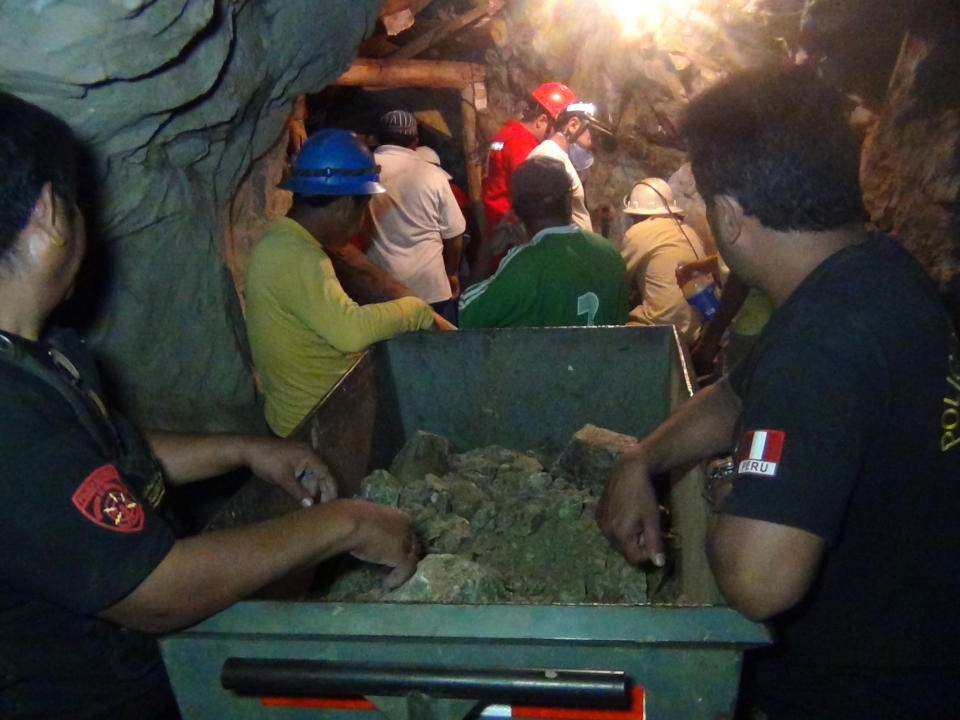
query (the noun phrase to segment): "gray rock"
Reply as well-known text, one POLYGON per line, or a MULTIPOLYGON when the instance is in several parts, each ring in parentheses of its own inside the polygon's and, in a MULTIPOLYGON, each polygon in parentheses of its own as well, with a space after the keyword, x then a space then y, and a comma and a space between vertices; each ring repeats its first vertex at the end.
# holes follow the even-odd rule
POLYGON ((516 469, 511 465, 502 465, 489 487, 491 494, 498 496, 499 500, 515 499, 530 496, 528 479, 529 473, 516 469))
POLYGON ((556 498, 552 505, 547 509, 547 515, 562 521, 567 520, 571 521, 579 518, 584 508, 584 503, 583 499, 579 493, 574 491, 569 491, 562 493, 557 493, 552 496, 556 498))
POLYGON ((430 491, 427 501, 439 514, 443 515, 449 513, 451 509, 450 488, 450 484, 429 473, 425 478, 426 483, 430 491))
POLYGON ((392 506, 398 506, 401 488, 401 482, 389 472, 379 468, 362 480, 358 496, 369 501, 392 506))
POLYGON ((264 177, 258 159, 278 144, 282 162, 284 125, 294 96, 325 87, 352 63, 358 43, 373 29, 380 0, 305 5, 273 0, 252 3, 245 0, 156 2, 152 0, 44 0, 40 2, 0 2, 0 86, 45 108, 68 121, 91 155, 98 194, 98 217, 86 219, 96 230, 98 252, 89 254, 74 297, 87 310, 85 337, 112 379, 111 394, 138 425, 173 430, 267 432, 249 366, 240 302, 246 247, 234 245, 235 232, 253 216, 266 220, 262 208, 233 201, 244 176, 259 176, 261 205, 272 196, 290 194, 273 189, 279 175, 264 177))
POLYGON ((587 424, 577 432, 560 455, 551 471, 553 475, 561 475, 571 478, 580 488, 585 489, 596 495, 601 493, 607 477, 623 451, 630 444, 636 442, 636 438, 592 425, 587 424))
POLYGON ((401 483, 400 496, 400 505, 409 510, 414 511, 419 507, 429 504, 432 496, 436 493, 435 489, 421 477, 420 479, 411 480, 401 483))
POLYGON ((526 487, 527 491, 534 494, 538 494, 544 491, 552 485, 554 480, 552 476, 546 472, 535 472, 527 476, 526 483, 526 487))
POLYGON ((526 537, 537 531, 543 523, 546 513, 543 505, 536 502, 530 502, 517 505, 503 513, 497 518, 497 527, 505 536, 526 537))
MULTIPOLYGON (((643 603, 649 597, 646 571, 629 566, 599 533, 595 520, 597 496, 562 477, 552 477, 534 456, 494 447, 451 456, 453 471, 441 478, 431 473, 403 485, 399 492, 399 506, 408 512, 428 551, 417 577, 390 595, 389 599, 440 602, 586 603, 643 603), (476 474, 477 482, 466 480, 465 474, 476 474)), ((361 599, 375 598, 382 575, 366 570, 363 577, 334 584, 334 590, 341 594, 353 586, 361 599)), ((612 464, 611 443, 624 437, 596 428, 585 428, 573 442, 607 451, 606 462, 612 464)), ((658 600, 668 602, 678 591, 669 570, 658 570, 653 590, 658 600)), ((583 473, 596 470, 598 450, 591 455, 574 466, 583 473)), ((392 489, 389 473, 371 474, 392 489)))
POLYGON ((485 500, 480 505, 475 512, 471 520, 473 527, 477 530, 487 527, 490 523, 497 515, 497 507, 494 502, 485 500))
POLYGON ((459 516, 454 515, 436 519, 428 528, 426 536, 429 544, 429 551, 433 553, 457 553, 467 547, 472 539, 472 529, 469 521, 459 516))
POLYGON ((426 537, 432 534, 431 527, 437 520, 439 516, 435 507, 429 504, 415 505, 402 505, 403 509, 410 515, 412 523, 415 529, 421 536, 426 537))
POLYGON ((515 470, 529 474, 537 473, 543 470, 543 466, 537 458, 531 455, 525 454, 518 454, 510 464, 515 470))
POLYGON ((488 446, 483 448, 477 448, 458 455, 451 455, 450 460, 451 469, 463 476, 482 484, 493 479, 501 465, 512 463, 519 453, 499 446, 488 446))
POLYGON ((500 578, 488 568, 461 556, 449 554, 428 555, 421 560, 413 577, 400 587, 385 595, 384 600, 404 602, 475 603, 491 603, 506 600, 508 594, 500 578))
POLYGON ((385 593, 382 583, 389 572, 389 568, 364 562, 350 556, 344 556, 331 570, 336 573, 330 580, 330 584, 323 594, 324 598, 329 601, 371 602, 380 600, 385 593))
POLYGON ((391 473, 404 484, 422 480, 427 473, 439 476, 444 475, 450 468, 449 458, 452 448, 448 439, 438 435, 422 431, 416 431, 410 438, 395 458, 390 468, 391 473))
POLYGON ((450 498, 452 511, 458 515, 468 519, 472 518, 487 498, 487 494, 474 483, 458 478, 450 482, 450 498))
POLYGON ((610 603, 640 604, 648 601, 648 585, 646 573, 641 569, 633 566, 620 556, 616 555, 608 558, 593 558, 586 574, 587 592, 592 601, 610 603))

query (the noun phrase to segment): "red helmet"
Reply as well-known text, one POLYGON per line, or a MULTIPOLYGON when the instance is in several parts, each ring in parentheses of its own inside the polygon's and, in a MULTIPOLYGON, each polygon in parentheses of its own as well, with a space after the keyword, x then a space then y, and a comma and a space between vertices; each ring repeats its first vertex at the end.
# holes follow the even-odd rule
POLYGON ((566 84, 554 81, 545 83, 531 92, 531 96, 545 109, 552 119, 556 119, 560 112, 578 100, 575 94, 566 84))

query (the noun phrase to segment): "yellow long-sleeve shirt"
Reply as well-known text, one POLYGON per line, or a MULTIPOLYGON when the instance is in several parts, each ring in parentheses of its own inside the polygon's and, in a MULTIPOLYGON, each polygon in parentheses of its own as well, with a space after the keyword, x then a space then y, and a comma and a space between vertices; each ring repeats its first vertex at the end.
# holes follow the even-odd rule
POLYGON ((254 363, 260 372, 266 401, 265 414, 272 431, 282 436, 288 434, 351 366, 365 346, 405 331, 426 328, 434 322, 431 308, 419 298, 407 297, 383 303, 359 306, 346 295, 335 275, 332 263, 317 240, 297 222, 283 216, 276 219, 251 253, 246 276, 246 325, 254 363))

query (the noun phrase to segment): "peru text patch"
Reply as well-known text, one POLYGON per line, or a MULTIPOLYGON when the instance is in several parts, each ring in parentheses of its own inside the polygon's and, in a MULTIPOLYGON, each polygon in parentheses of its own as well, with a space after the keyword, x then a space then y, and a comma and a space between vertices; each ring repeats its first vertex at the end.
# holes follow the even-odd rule
POLYGON ((738 474, 752 474, 770 477, 775 476, 785 440, 785 432, 778 430, 752 430, 744 433, 738 443, 737 462, 738 474))

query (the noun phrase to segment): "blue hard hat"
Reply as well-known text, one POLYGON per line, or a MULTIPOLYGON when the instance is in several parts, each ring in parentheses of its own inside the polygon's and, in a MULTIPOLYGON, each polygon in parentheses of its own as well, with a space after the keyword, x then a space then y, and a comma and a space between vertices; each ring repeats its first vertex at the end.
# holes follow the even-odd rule
POLYGON ((384 186, 379 183, 379 169, 372 154, 352 132, 333 128, 320 130, 309 137, 294 160, 290 175, 277 186, 305 196, 320 195, 367 195, 385 192, 384 186))

